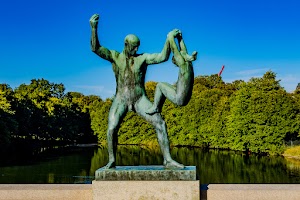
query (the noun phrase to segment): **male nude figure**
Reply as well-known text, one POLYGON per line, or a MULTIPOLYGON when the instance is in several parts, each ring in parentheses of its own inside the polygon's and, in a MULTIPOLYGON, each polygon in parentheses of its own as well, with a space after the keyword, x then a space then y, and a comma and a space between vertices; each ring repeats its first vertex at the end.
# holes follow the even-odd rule
MULTIPOLYGON (((170 53, 170 48, 169 41, 168 38, 161 53, 149 54, 146 53, 142 54, 137 54, 138 48, 140 44, 140 41, 137 36, 130 34, 125 37, 125 45, 124 50, 120 53, 116 51, 108 49, 100 45, 97 33, 97 27, 99 18, 99 14, 94 14, 90 19, 90 24, 92 29, 91 42, 91 47, 92 51, 102 58, 112 63, 113 70, 115 74, 117 85, 116 94, 109 112, 107 139, 109 157, 109 161, 105 168, 112 168, 116 166, 116 152, 118 140, 117 136, 120 125, 123 119, 128 111, 134 111, 153 125, 156 131, 158 140, 164 159, 164 166, 167 168, 184 168, 184 165, 177 162, 172 159, 170 154, 169 143, 165 121, 161 117, 160 113, 156 113, 152 115, 147 114, 146 112, 152 105, 146 95, 144 84, 145 84, 145 77, 147 66, 153 64, 157 64, 168 60, 170 53)), ((168 35, 168 37, 176 37, 180 30, 173 30, 168 35)))

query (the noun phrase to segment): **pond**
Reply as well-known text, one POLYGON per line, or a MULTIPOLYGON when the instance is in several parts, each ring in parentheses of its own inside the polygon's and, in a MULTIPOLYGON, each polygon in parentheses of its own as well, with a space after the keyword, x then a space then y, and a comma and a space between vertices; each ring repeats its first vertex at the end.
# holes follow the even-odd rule
MULTIPOLYGON (((5 184, 16 183, 23 184, 28 183, 35 184, 58 183, 90 183, 94 178, 95 171, 106 164, 108 160, 107 149, 104 147, 96 147, 71 147, 44 149, 29 153, 25 151, 14 155, 1 155, 0 172, 0 184, 5 184)), ((300 183, 300 166, 299 162, 279 157, 248 155, 239 152, 215 150, 207 150, 199 148, 175 147, 171 149, 172 157, 177 161, 189 166, 196 166, 199 179, 201 184, 230 183, 300 183)), ((155 147, 125 146, 119 145, 117 155, 117 165, 161 165, 163 162, 163 158, 159 149, 155 147)))

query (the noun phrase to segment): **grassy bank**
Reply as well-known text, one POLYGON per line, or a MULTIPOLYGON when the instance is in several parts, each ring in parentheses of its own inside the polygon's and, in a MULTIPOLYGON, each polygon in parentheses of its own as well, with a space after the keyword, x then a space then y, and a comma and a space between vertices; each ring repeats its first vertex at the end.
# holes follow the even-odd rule
POLYGON ((288 148, 284 151, 283 156, 287 157, 291 157, 292 158, 299 159, 300 161, 300 146, 296 146, 288 148))

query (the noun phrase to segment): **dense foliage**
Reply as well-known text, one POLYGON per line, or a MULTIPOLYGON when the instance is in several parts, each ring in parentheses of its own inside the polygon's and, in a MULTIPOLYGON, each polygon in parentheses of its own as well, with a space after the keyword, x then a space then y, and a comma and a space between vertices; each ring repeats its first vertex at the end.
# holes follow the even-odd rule
MULTIPOLYGON (((279 154, 283 152, 286 143, 290 140, 296 140, 300 132, 300 93, 295 91, 294 93, 287 93, 280 85, 280 81, 276 79, 276 74, 270 71, 265 73, 263 77, 259 78, 253 78, 246 82, 239 80, 229 83, 224 83, 220 77, 216 75, 206 76, 200 76, 195 78, 192 98, 187 106, 183 107, 176 106, 167 100, 163 108, 162 114, 167 124, 170 141, 171 145, 180 145, 197 146, 209 148, 216 148, 255 152, 260 153, 279 154)), ((133 112, 127 114, 121 126, 119 133, 119 143, 124 144, 144 144, 146 145, 157 144, 155 132, 152 126, 133 112)), ((107 100, 101 104, 96 104, 97 108, 92 110, 91 115, 93 129, 98 136, 99 141, 105 142, 106 136, 107 120, 109 108, 111 104, 111 100, 107 100)), ((152 102, 156 83, 152 82, 147 82, 146 86, 147 94, 152 102)))
MULTIPOLYGON (((275 154, 284 152, 285 143, 291 140, 296 140, 300 132, 300 90, 296 89, 294 93, 288 93, 280 85, 280 81, 276 79, 275 73, 268 71, 260 78, 253 78, 246 82, 239 80, 229 83, 224 83, 220 77, 216 75, 195 77, 193 95, 188 105, 181 107, 175 105, 167 100, 163 107, 162 114, 167 124, 169 137, 171 145, 180 145, 197 146, 209 148, 217 148, 275 154)), ((99 96, 86 96, 77 92, 65 92, 64 84, 55 84, 43 79, 33 79, 29 85, 23 84, 13 90, 6 84, 0 84, 0 145, 3 146, 15 140, 33 140, 46 143, 57 141, 67 143, 95 141, 93 135, 97 135, 99 143, 106 142, 106 132, 108 121, 108 113, 113 99, 107 99, 103 101, 99 96)), ((119 130, 119 144, 134 144, 157 145, 155 130, 149 123, 131 111, 125 118, 119 130)), ((146 86, 147 94, 152 102, 156 84, 156 82, 147 82, 146 86)))
POLYGON ((65 89, 62 84, 55 84, 43 79, 33 79, 29 85, 23 84, 13 90, 6 84, 0 84, 0 146, 8 146, 10 142, 31 143, 45 145, 64 144, 84 140, 89 140, 93 138, 93 132, 90 126, 90 119, 88 107, 88 104, 96 99, 100 101, 102 100, 98 97, 94 96, 85 96, 79 93, 74 92, 64 93, 65 89))

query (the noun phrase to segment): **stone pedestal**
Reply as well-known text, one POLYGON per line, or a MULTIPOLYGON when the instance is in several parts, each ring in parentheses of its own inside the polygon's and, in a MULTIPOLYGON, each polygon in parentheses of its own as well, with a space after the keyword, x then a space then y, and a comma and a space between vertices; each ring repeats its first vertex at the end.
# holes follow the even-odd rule
POLYGON ((195 199, 199 200, 200 196, 199 180, 196 180, 196 166, 187 166, 183 169, 166 169, 162 166, 118 166, 113 169, 108 169, 100 168, 95 173, 95 180, 92 184, 93 190, 93 196, 94 200, 103 199, 154 199, 171 199, 173 200, 178 199, 182 200, 195 199))

